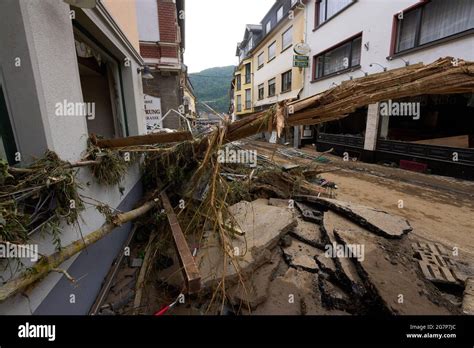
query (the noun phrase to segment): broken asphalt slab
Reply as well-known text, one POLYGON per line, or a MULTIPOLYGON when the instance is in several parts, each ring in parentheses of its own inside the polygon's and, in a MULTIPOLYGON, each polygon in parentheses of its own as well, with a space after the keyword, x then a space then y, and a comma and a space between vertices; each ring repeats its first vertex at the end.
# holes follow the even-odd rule
POLYGON ((292 237, 312 246, 317 248, 324 249, 324 246, 322 240, 322 234, 320 226, 314 223, 305 221, 301 218, 297 217, 297 224, 289 234, 292 237))
POLYGON ((412 231, 412 228, 407 220, 400 216, 393 215, 384 211, 374 208, 347 202, 326 198, 322 198, 314 196, 307 196, 301 195, 295 197, 295 199, 322 206, 338 213, 348 218, 359 225, 376 234, 388 238, 400 238, 404 235, 412 231))
POLYGON ((320 250, 307 244, 295 239, 291 239, 291 245, 282 247, 283 254, 287 263, 292 267, 304 270, 308 272, 314 273, 318 272, 319 268, 315 260, 315 256, 316 257, 324 252, 320 250))
POLYGON ((465 288, 463 296, 462 307, 463 314, 474 315, 474 278, 467 278, 466 282, 465 283, 465 288))
POLYGON ((239 281, 236 285, 229 289, 226 293, 233 306, 240 308, 249 308, 254 309, 259 305, 266 301, 268 296, 268 290, 270 282, 273 278, 281 262, 284 262, 281 256, 281 252, 279 250, 275 249, 272 253, 271 259, 255 270, 247 275, 242 282, 239 281))
POLYGON ((298 208, 301 213, 304 220, 318 224, 321 223, 322 219, 322 212, 319 211, 307 205, 300 202, 295 202, 296 207, 298 208))
MULTIPOLYGON (((335 274, 340 283, 348 290, 359 296, 363 296, 365 289, 355 266, 349 255, 343 255, 340 257, 337 252, 338 247, 344 247, 338 241, 335 235, 335 230, 350 230, 363 231, 363 229, 345 218, 331 211, 324 212, 322 231, 323 233, 323 239, 326 243, 325 250, 328 253, 325 253, 318 259, 319 263, 323 263, 327 266, 329 263, 328 261, 324 262, 323 258, 332 258, 333 261, 336 268, 335 274)), ((361 248, 360 251, 364 252, 361 248)))
POLYGON ((435 295, 436 289, 428 287, 426 283, 421 282, 416 270, 416 264, 412 259, 400 257, 396 264, 390 262, 386 255, 389 248, 382 248, 383 243, 390 243, 389 241, 363 230, 336 230, 335 234, 337 239, 345 245, 364 245, 364 260, 353 259, 366 288, 375 306, 380 306, 380 311, 388 310, 389 313, 401 315, 446 315, 453 314, 454 309, 449 309, 439 303, 434 303, 431 299, 440 297, 435 295))
POLYGON ((317 275, 305 271, 289 268, 285 274, 278 276, 270 282, 268 293, 268 299, 250 314, 257 315, 268 315, 268 313, 274 313, 280 315, 339 315, 348 313, 337 310, 329 310, 324 307, 321 301, 321 296, 317 285, 318 277, 317 275))
POLYGON ((239 275, 245 275, 254 270, 271 258, 271 250, 277 245, 281 237, 295 227, 297 223, 290 209, 268 205, 268 199, 258 199, 252 202, 243 201, 231 206, 229 210, 238 226, 246 235, 238 236, 230 241, 231 245, 229 252, 233 252, 233 257, 225 253, 216 233, 209 233, 197 254, 197 262, 202 278, 202 287, 208 287, 217 284, 225 276, 227 283, 236 281, 239 275))

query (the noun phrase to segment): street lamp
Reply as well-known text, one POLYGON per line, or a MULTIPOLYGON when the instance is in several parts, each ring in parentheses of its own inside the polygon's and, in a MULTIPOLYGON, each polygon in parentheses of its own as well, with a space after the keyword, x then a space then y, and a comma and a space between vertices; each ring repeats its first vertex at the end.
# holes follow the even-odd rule
POLYGON ((147 66, 143 66, 145 67, 141 67, 137 68, 137 72, 142 74, 142 78, 144 79, 148 79, 149 80, 154 78, 154 77, 151 72, 150 68, 147 66))

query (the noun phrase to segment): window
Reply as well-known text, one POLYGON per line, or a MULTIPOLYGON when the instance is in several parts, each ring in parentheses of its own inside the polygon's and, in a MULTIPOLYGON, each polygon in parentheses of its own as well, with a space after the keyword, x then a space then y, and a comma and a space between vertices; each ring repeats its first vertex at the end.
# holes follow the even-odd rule
POLYGON ((266 25, 266 33, 269 33, 270 32, 272 27, 271 22, 271 20, 269 20, 266 25))
POLYGON ((275 85, 276 79, 274 78, 268 81, 268 97, 272 97, 275 96, 276 91, 276 87, 275 85))
POLYGON ((6 159, 10 165, 17 163, 15 160, 15 154, 17 150, 14 137, 9 115, 6 103, 3 92, 2 86, 0 83, 0 159, 6 159))
POLYGON ((247 84, 251 83, 251 64, 249 63, 248 62, 245 66, 245 84, 247 84))
POLYGON ((316 11, 315 16, 315 27, 320 25, 343 10, 355 1, 353 0, 317 0, 315 11, 316 11))
POLYGON ((251 89, 246 89, 245 92, 245 108, 247 109, 251 109, 252 104, 251 97, 251 89))
POLYGON ((282 85, 281 90, 282 88, 282 93, 287 92, 291 90, 292 80, 292 71, 290 70, 282 74, 282 85))
POLYGON ((241 95, 238 95, 237 98, 237 112, 241 112, 242 110, 242 99, 241 95))
POLYGON ((264 84, 260 84, 258 87, 258 100, 260 100, 264 99, 264 84))
POLYGON ((283 17, 283 6, 281 6, 277 11, 277 22, 279 22, 283 17))
POLYGON ((236 90, 239 91, 241 90, 241 75, 239 74, 240 75, 236 75, 236 90))
POLYGON ((397 18, 397 40, 395 50, 396 53, 447 37, 474 28, 474 2, 467 0, 453 0, 449 1, 433 0, 413 9, 401 14, 402 18, 397 18))
POLYGON ((275 59, 276 53, 276 41, 269 46, 268 47, 268 61, 271 61, 274 57, 275 59))
POLYGON ((285 31, 282 35, 282 50, 284 50, 290 46, 292 45, 292 31, 293 27, 291 27, 285 31))
POLYGON ((259 54, 257 58, 258 68, 259 70, 264 64, 264 52, 260 53, 262 54, 259 54))
POLYGON ((313 57, 313 79, 319 78, 336 73, 340 71, 360 65, 362 36, 358 36, 352 39, 351 39, 328 51, 322 53, 313 57))

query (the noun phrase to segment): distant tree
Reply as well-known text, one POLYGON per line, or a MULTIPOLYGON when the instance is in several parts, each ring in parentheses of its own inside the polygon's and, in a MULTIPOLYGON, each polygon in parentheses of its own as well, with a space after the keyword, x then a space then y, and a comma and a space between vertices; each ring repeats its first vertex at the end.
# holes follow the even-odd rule
MULTIPOLYGON (((229 93, 232 79, 234 72, 235 66, 227 66, 223 67, 216 67, 204 70, 198 73, 192 73, 188 75, 194 88, 198 101, 203 101, 205 102, 214 109, 219 112, 228 112, 230 101, 229 93)), ((198 104, 198 110, 201 111, 210 111, 200 104, 198 104)))

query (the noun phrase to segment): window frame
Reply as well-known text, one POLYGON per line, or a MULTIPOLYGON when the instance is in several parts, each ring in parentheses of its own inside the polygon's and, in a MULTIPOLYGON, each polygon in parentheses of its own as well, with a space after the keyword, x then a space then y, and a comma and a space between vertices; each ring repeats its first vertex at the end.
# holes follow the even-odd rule
POLYGON ((293 45, 293 25, 291 25, 286 31, 282 33, 282 52, 289 48, 293 45), (285 34, 289 32, 290 31, 291 31, 291 35, 290 42, 289 44, 285 46, 284 44, 284 40, 283 39, 285 34))
POLYGON ((2 125, 0 132, 0 135, 3 133, 4 137, 0 136, 1 143, 2 141, 2 146, 5 151, 6 159, 10 166, 19 163, 15 160, 15 156, 18 151, 18 145, 15 133, 13 121, 11 116, 11 112, 8 103, 7 93, 1 74, 0 76, 0 98, 3 102, 6 114, 4 122, 0 118, 0 125, 2 125))
POLYGON ((251 69, 251 63, 249 62, 250 63, 246 63, 244 67, 245 71, 245 84, 250 84, 251 82, 251 74, 252 76, 251 69))
POLYGON ((265 25, 265 34, 267 34, 272 30, 272 26, 271 19, 269 19, 267 23, 265 25))
POLYGON ((276 94, 276 79, 275 77, 273 78, 268 80, 268 97, 274 97, 276 94), (273 94, 270 94, 271 89, 270 86, 272 85, 274 86, 273 90, 273 94), (273 83, 272 84, 269 82, 273 81, 273 83))
POLYGON ((277 23, 278 23, 282 20, 284 16, 284 12, 283 5, 281 6, 277 9, 276 14, 277 23), (281 10, 281 15, 279 19, 279 13, 281 10))
POLYGON ((292 69, 289 70, 281 74, 281 93, 286 93, 291 91, 292 89, 292 69), (284 89, 285 85, 284 80, 285 82, 285 75, 286 75, 289 74, 290 76, 289 84, 288 88, 284 89))
POLYGON ((456 38, 474 33, 474 28, 470 28, 441 38, 420 44, 420 36, 422 28, 423 14, 425 8, 432 0, 423 0, 393 15, 392 33, 389 57, 400 55, 442 43, 456 38), (416 31, 414 41, 414 46, 400 51, 397 49, 400 41, 400 29, 402 28, 401 21, 397 16, 402 12, 404 16, 407 14, 415 11, 419 11, 416 20, 416 31))
POLYGON ((236 77, 236 91, 240 91, 242 88, 242 83, 241 74, 237 74, 236 77))
POLYGON ((328 18, 327 15, 327 1, 329 0, 315 0, 314 22, 314 26, 313 31, 317 30, 320 27, 332 19, 336 17, 341 13, 354 4, 359 0, 352 0, 349 4, 345 6, 328 18), (325 10, 325 19, 321 24, 319 20, 321 7, 321 2, 324 2, 322 1, 326 1, 325 10))
POLYGON ((268 58, 267 63, 271 62, 272 60, 276 58, 276 48, 277 50, 276 44, 276 40, 274 41, 269 45, 268 44, 267 50, 268 58), (274 50, 274 54, 273 57, 270 57, 270 47, 273 47, 271 46, 275 46, 274 50))
MULTIPOLYGON (((360 60, 358 65, 352 65, 353 42, 360 38, 361 40, 361 47, 362 45, 362 32, 359 33, 348 38, 320 52, 313 56, 312 63, 313 64, 312 69, 312 82, 313 82, 333 76, 336 76, 344 72, 348 71, 353 70, 360 67, 360 60), (346 68, 326 75, 322 75, 319 77, 316 76, 317 70, 317 59, 321 56, 326 54, 343 46, 348 43, 351 43, 350 48, 350 54, 348 58, 349 62, 349 66, 346 68)), ((361 59, 362 57, 362 46, 361 48, 361 59)), ((324 60, 323 62, 323 73, 324 71, 324 60)))
POLYGON ((259 85, 258 84, 257 90, 258 100, 263 100, 265 97, 265 84, 263 83, 259 85), (262 93, 260 96, 260 91, 262 91, 262 93))
POLYGON ((245 102, 244 107, 247 111, 248 110, 252 108, 252 97, 251 88, 247 88, 249 89, 245 89, 244 94, 245 92, 245 102), (247 93, 249 97, 249 99, 247 99, 247 93))
POLYGON ((236 98, 236 112, 241 112, 242 110, 242 97, 241 95, 237 95, 236 98))
POLYGON ((260 53, 257 57, 257 63, 258 67, 257 70, 262 68, 263 67, 265 63, 264 54, 265 52, 264 51, 260 53), (260 65, 260 63, 259 60, 260 62, 260 57, 262 57, 262 61, 260 65))
POLYGON ((130 128, 127 111, 127 106, 128 104, 125 98, 123 76, 121 66, 122 61, 107 48, 93 35, 87 30, 79 24, 73 21, 73 31, 74 39, 77 39, 85 43, 90 46, 95 50, 99 51, 108 61, 112 67, 112 71, 116 74, 116 81, 119 90, 117 95, 118 97, 116 115, 113 115, 113 119, 115 132, 115 137, 128 136, 130 135, 130 128))

